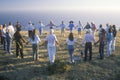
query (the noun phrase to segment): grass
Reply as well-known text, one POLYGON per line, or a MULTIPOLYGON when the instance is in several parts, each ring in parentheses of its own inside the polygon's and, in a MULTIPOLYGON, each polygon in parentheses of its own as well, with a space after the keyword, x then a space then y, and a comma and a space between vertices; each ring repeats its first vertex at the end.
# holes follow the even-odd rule
MULTIPOLYGON (((111 57, 106 57, 106 55, 104 60, 97 59, 99 58, 98 48, 98 44, 97 46, 93 46, 93 60, 89 62, 90 61, 84 62, 82 57, 81 59, 80 56, 79 51, 84 49, 83 47, 79 48, 78 47, 81 41, 82 40, 76 37, 78 37, 77 32, 74 32, 74 35, 78 42, 75 45, 75 53, 74 51, 75 57, 80 58, 80 60, 76 61, 76 63, 71 65, 71 64, 67 63, 69 62, 69 57, 67 49, 67 44, 66 46, 65 41, 69 33, 67 30, 65 37, 63 37, 60 35, 60 31, 59 30, 54 32, 56 34, 59 41, 59 45, 57 45, 56 61, 56 65, 52 65, 52 66, 49 64, 48 56, 46 46, 41 46, 42 42, 43 43, 48 32, 46 32, 41 36, 40 37, 42 41, 40 44, 39 54, 39 58, 40 57, 38 61, 32 61, 32 51, 31 44, 26 45, 25 43, 24 46, 24 54, 25 58, 24 59, 16 58, 15 55, 15 44, 13 41, 12 53, 13 51, 14 55, 9 55, 4 53, 6 52, 2 50, 2 47, 0 47, 0 80, 119 80, 120 78, 120 56, 120 36, 118 35, 117 34, 116 46, 116 50, 111 57), (65 70, 62 72, 60 71, 65 70), (67 66, 66 68, 64 67, 67 66), (52 69, 50 68, 52 67, 52 69), (56 68, 53 68, 54 67, 56 68), (51 73, 52 72, 54 73, 51 73)), ((28 36, 27 38, 27 32, 22 32, 22 33, 27 40, 28 36)), ((98 39, 97 34, 96 35, 96 39, 98 39)), ((86 32, 82 32, 83 35, 86 32)), ((120 33, 119 31, 118 34, 120 33)), ((106 48, 105 51, 106 53, 106 48)))

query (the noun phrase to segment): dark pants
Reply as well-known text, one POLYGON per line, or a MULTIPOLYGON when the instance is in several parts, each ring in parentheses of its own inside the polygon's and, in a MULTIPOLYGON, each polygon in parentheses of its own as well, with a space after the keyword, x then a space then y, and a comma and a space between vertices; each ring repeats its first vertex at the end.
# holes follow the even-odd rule
POLYGON ((6 37, 2 37, 3 41, 3 47, 5 51, 6 49, 6 37))
POLYGON ((104 57, 104 42, 100 42, 99 48, 100 58, 101 59, 105 58, 104 57))
POLYGON ((74 60, 74 46, 72 45, 68 45, 68 50, 70 57, 70 61, 73 62, 74 60))
POLYGON ((31 37, 32 31, 33 30, 28 30, 28 36, 31 37))
POLYGON ((23 58, 23 46, 22 42, 16 42, 16 57, 20 56, 19 55, 20 52, 21 58, 23 58))
POLYGON ((84 61, 88 60, 87 59, 87 55, 89 50, 89 60, 92 60, 92 43, 91 42, 87 42, 85 45, 85 56, 84 61))
POLYGON ((33 60, 37 60, 39 56, 38 55, 38 50, 39 46, 36 44, 32 44, 33 56, 33 60), (37 59, 34 58, 35 56, 36 58, 37 59))
POLYGON ((0 39, 1 37, 1 44, 3 44, 3 37, 1 35, 0 39))

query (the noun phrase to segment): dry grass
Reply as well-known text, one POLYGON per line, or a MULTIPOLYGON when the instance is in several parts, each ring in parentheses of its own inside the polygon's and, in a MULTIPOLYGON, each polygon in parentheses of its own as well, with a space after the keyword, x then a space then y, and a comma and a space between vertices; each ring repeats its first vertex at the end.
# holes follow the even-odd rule
MULTIPOLYGON (((72 65, 68 64, 69 60, 69 54, 68 56, 67 46, 65 43, 65 41, 69 33, 67 31, 65 37, 60 36, 60 31, 56 31, 55 34, 56 34, 59 41, 59 45, 57 45, 56 61, 57 60, 59 60, 67 64, 71 67, 70 70, 67 71, 63 73, 58 73, 51 75, 44 74, 48 71, 45 70, 49 63, 46 47, 41 45, 45 38, 48 33, 46 32, 41 36, 40 37, 42 41, 40 44, 39 54, 40 58, 39 61, 32 61, 32 53, 31 44, 28 45, 24 44, 24 52, 25 58, 23 59, 19 59, 15 57, 15 43, 13 41, 13 46, 12 51, 14 54, 14 55, 10 55, 4 53, 6 52, 2 50, 2 47, 0 47, 0 80, 2 80, 2 77, 7 77, 6 80, 119 80, 120 76, 120 56, 119 51, 120 53, 120 36, 119 34, 120 32, 118 32, 116 44, 116 50, 110 58, 106 57, 106 55, 104 60, 99 60, 98 46, 93 46, 93 60, 90 62, 84 62, 82 57, 79 61, 77 61, 75 62, 77 63, 72 65)), ((80 43, 81 39, 77 38, 78 37, 77 32, 74 32, 74 35, 78 42, 75 45, 75 53, 74 51, 75 56, 79 58, 80 57, 79 50, 83 50, 83 48, 78 48, 78 47, 80 43)), ((24 37, 27 39, 27 32, 23 32, 24 37)), ((81 33, 84 34, 84 33, 85 32, 81 33)), ((97 36, 96 39, 98 39, 97 36)), ((106 52, 106 49, 105 50, 106 52)))

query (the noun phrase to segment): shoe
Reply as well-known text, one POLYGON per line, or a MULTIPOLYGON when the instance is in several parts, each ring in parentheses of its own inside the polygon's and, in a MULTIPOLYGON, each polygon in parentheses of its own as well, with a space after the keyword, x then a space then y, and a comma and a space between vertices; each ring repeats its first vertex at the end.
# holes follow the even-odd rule
POLYGON ((8 53, 12 55, 14 54, 12 53, 8 53))

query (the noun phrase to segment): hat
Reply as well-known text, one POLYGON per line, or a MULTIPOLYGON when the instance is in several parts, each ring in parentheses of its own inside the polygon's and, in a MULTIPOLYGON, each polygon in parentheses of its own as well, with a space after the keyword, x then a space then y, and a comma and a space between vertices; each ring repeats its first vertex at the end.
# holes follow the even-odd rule
POLYGON ((75 23, 72 21, 68 22, 71 23, 75 23))

